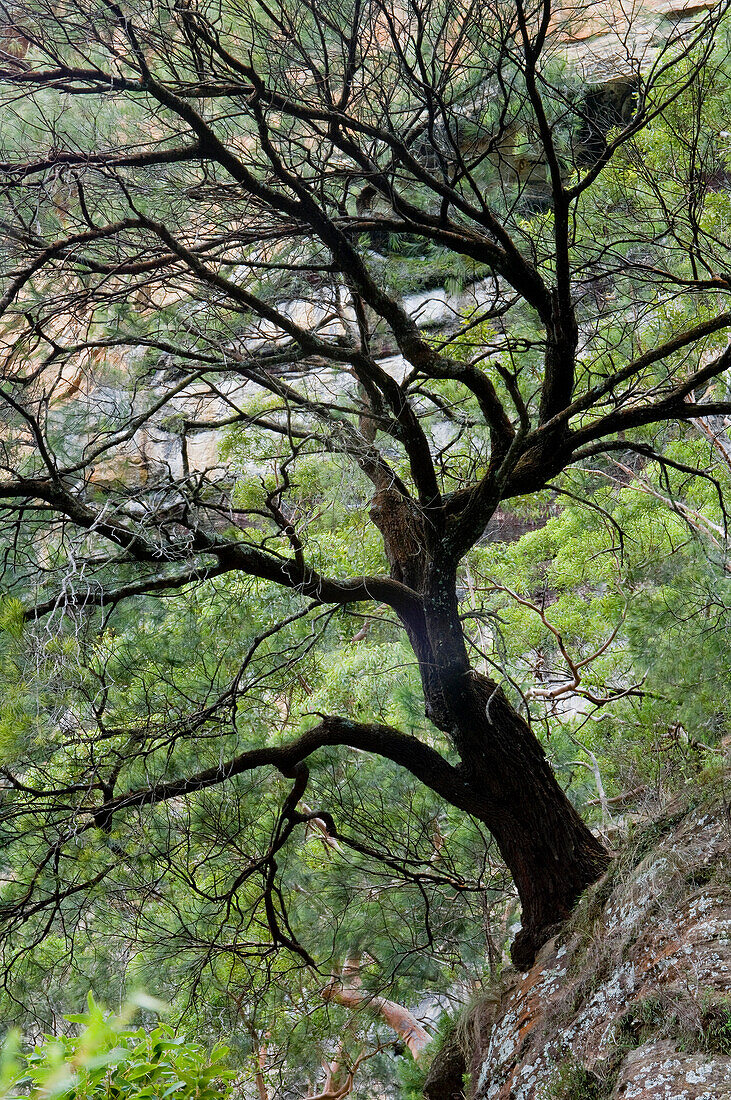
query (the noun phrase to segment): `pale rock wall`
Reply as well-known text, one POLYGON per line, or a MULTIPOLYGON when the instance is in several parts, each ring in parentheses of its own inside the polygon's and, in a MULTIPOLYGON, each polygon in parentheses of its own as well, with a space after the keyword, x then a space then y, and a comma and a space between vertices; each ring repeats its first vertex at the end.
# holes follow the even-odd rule
POLYGON ((472 1066, 473 1100, 731 1100, 731 822, 727 800, 717 795, 710 805, 688 812, 672 812, 637 840, 583 901, 568 927, 546 945, 528 974, 510 976, 498 1012, 490 1005, 488 1026, 476 1016, 476 1032, 482 1035, 472 1066))

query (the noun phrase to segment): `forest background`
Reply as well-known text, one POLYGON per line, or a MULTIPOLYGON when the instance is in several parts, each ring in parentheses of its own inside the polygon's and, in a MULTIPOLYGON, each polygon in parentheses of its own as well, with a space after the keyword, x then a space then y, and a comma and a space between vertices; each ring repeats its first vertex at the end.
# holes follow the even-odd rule
MULTIPOLYGON (((726 503, 729 487, 729 100, 727 23, 722 5, 668 25, 612 22, 613 50, 582 74, 566 42, 584 41, 598 12, 493 2, 118 4, 3 5, 1 254, 3 599, 0 611, 2 1018, 32 1039, 75 1031, 87 993, 117 1011, 136 995, 144 1027, 106 1022, 92 999, 84 1020, 89 1048, 105 1052, 89 1071, 89 1095, 170 1057, 165 1085, 222 1091, 220 1050, 209 1067, 204 1048, 226 1042, 242 1096, 399 1095, 440 1020, 497 977, 509 958, 526 967, 635 818, 722 769, 728 743, 730 579, 726 503), (156 1028, 153 996, 164 1000, 171 1029, 156 1028)), ((64 1044, 48 1047, 33 1072, 70 1096, 64 1044)))

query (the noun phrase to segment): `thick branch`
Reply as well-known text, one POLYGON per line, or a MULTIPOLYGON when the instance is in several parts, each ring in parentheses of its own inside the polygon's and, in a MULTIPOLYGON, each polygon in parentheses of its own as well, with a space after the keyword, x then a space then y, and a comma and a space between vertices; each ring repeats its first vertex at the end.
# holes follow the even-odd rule
POLYGON ((107 825, 113 814, 133 807, 156 804, 222 784, 232 778, 265 766, 272 766, 287 775, 320 747, 340 745, 381 756, 405 768, 425 785, 450 803, 471 813, 484 815, 484 797, 472 791, 459 769, 451 764, 436 751, 416 738, 384 725, 358 723, 336 716, 325 716, 321 722, 296 740, 280 746, 266 746, 246 751, 226 762, 201 771, 190 777, 159 783, 155 786, 130 791, 107 802, 94 811, 95 820, 107 825))
POLYGON ((330 984, 322 993, 323 999, 353 1010, 365 1009, 380 1017, 405 1043, 416 1061, 431 1041, 431 1037, 407 1009, 395 1002, 383 997, 371 995, 361 990, 349 988, 337 981, 330 984))
MULTIPOLYGON (((528 439, 528 446, 554 432, 576 415, 593 407, 603 398, 610 394, 623 382, 638 375, 644 370, 699 342, 705 338, 731 326, 731 313, 725 312, 673 336, 663 343, 631 361, 627 365, 581 395, 573 402, 539 427, 528 439)), ((722 356, 718 358, 694 376, 690 383, 691 389, 721 372, 727 363, 720 363, 722 356)))
POLYGON ((414 613, 421 607, 421 600, 408 586, 384 576, 364 576, 340 580, 323 576, 313 569, 294 560, 273 554, 247 543, 223 540, 199 530, 194 532, 188 544, 181 547, 177 552, 170 546, 159 547, 150 543, 140 534, 121 523, 103 519, 103 512, 91 508, 58 483, 50 480, 19 479, 12 482, 0 483, 0 498, 34 498, 46 501, 79 526, 126 549, 138 561, 159 564, 165 561, 176 561, 204 554, 218 558, 220 572, 239 570, 251 576, 270 581, 324 603, 344 604, 360 601, 373 601, 384 603, 405 614, 414 613))

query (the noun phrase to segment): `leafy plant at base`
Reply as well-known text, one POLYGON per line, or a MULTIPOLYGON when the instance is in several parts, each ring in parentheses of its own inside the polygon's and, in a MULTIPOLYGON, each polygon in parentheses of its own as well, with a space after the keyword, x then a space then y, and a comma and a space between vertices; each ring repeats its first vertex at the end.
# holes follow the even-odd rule
MULTIPOLYGON (((67 1020, 82 1027, 77 1037, 48 1037, 29 1054, 22 1054, 17 1032, 6 1036, 0 1060, 0 1097, 5 1100, 142 1100, 149 1097, 158 1100, 173 1096, 180 1100, 224 1100, 231 1095, 231 1083, 237 1074, 226 1065, 227 1048, 218 1044, 209 1052, 201 1044, 176 1035, 172 1028, 160 1023, 150 1030, 129 1027, 130 1008, 118 1016, 105 1012, 89 992, 87 1011, 82 1014, 67 1016, 67 1020)), ((140 1002, 149 1007, 149 997, 140 1002)))

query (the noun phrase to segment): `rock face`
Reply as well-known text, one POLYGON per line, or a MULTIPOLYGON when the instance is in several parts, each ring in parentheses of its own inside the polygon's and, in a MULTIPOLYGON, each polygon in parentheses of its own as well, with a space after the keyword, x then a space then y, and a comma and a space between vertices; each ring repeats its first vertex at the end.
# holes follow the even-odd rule
POLYGON ((687 36, 692 37, 694 22, 700 16, 717 6, 716 0, 633 0, 629 3, 621 3, 616 0, 592 0, 591 3, 557 3, 554 8, 554 23, 559 33, 559 40, 565 57, 570 66, 592 84, 599 84, 636 73, 638 63, 647 70, 669 41, 680 42, 687 36))
POLYGON ((583 901, 571 922, 545 946, 529 973, 509 976, 500 1004, 474 1009, 471 1026, 473 1054, 468 1095, 478 1100, 731 1100, 731 823, 725 798, 716 795, 694 810, 674 808, 642 832, 583 901))
POLYGON ((706 1054, 689 1054, 678 1052, 672 1041, 647 1042, 626 1057, 621 1067, 619 1078, 613 1095, 633 1100, 656 1100, 661 1097, 670 1100, 684 1098, 696 1100, 710 1100, 731 1095, 731 1058, 706 1054))

